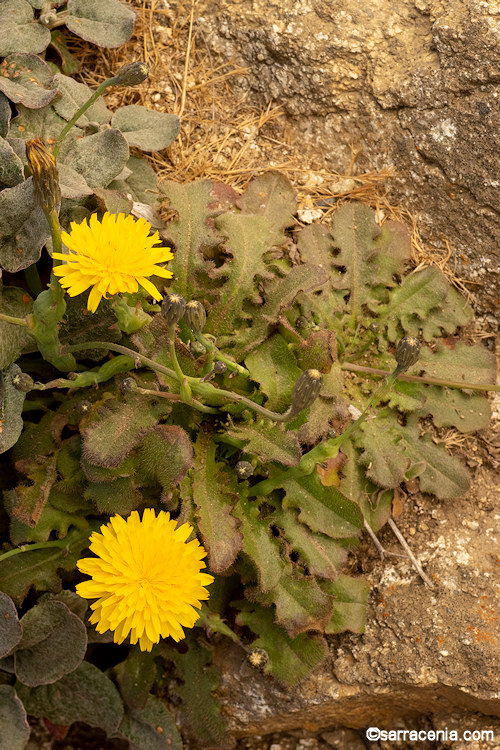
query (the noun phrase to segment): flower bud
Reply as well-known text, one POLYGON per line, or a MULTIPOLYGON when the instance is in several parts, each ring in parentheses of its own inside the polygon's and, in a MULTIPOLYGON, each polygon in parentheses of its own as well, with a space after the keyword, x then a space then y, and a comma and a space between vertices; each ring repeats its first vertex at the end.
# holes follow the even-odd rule
POLYGON ((395 357, 398 366, 397 369, 399 373, 406 371, 410 367, 415 364, 418 360, 420 352, 420 343, 415 337, 407 336, 400 340, 396 348, 395 357))
POLYGON ((184 298, 180 294, 174 293, 165 295, 161 307, 161 313, 168 325, 172 326, 178 323, 181 318, 183 317, 186 305, 184 298))
POLYGON ((34 385, 34 380, 26 373, 20 372, 12 377, 12 384, 14 385, 15 389, 21 392, 26 393, 32 390, 34 385))
POLYGON ((51 213, 60 204, 61 196, 58 173, 55 158, 45 145, 38 137, 34 139, 26 142, 26 153, 28 162, 33 178, 34 194, 35 200, 41 207, 45 214, 51 213))
POLYGON ((259 670, 259 671, 263 672, 268 663, 269 659, 269 655, 264 649, 255 647, 250 650, 247 656, 248 663, 254 668, 259 670))
POLYGON ((193 341, 189 343, 189 348, 192 355, 196 358, 197 358, 205 354, 206 350, 204 346, 200 342, 196 341, 193 341))
POLYGON ((213 367, 213 373, 216 374, 222 374, 226 372, 227 370, 227 365, 225 362, 221 361, 215 361, 213 367))
POLYGON ((295 384, 292 392, 290 413, 297 414, 304 409, 309 408, 318 396, 322 386, 323 379, 321 373, 315 369, 308 369, 301 374, 295 384))
POLYGON ((239 461, 235 467, 235 471, 237 475, 239 480, 242 481, 247 479, 253 475, 254 470, 252 465, 247 461, 239 461))
POLYGON ((113 81, 112 85, 134 86, 143 82, 149 75, 149 71, 148 66, 143 62, 137 61, 123 66, 112 80, 113 81))
POLYGON ((120 386, 120 391, 124 394, 130 393, 138 388, 137 383, 133 377, 127 377, 121 381, 120 386))
POLYGON ((198 300, 190 300, 186 305, 184 315, 186 322, 190 329, 196 333, 202 331, 206 322, 206 312, 204 306, 198 300))

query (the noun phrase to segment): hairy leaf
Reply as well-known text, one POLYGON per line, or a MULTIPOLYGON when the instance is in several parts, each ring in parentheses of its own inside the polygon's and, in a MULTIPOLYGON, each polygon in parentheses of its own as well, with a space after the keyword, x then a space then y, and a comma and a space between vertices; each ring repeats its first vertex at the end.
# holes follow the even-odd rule
POLYGON ((21 639, 23 630, 19 620, 15 605, 11 598, 0 590, 0 658, 4 657, 15 648, 21 639))
POLYGON ((53 683, 74 670, 83 660, 87 646, 87 636, 85 626, 80 618, 71 612, 63 602, 44 600, 29 610, 21 619, 23 635, 15 653, 15 671, 18 678, 24 685, 33 687, 53 683))
POLYGON ((182 714, 186 718, 190 732, 194 737, 200 747, 220 746, 225 736, 226 730, 219 703, 212 694, 218 686, 218 676, 215 667, 209 664, 211 654, 197 642, 192 632, 186 638, 188 649, 185 653, 173 651, 169 652, 169 657, 174 661, 177 672, 184 684, 173 687, 174 692, 182 701, 182 714), (195 674, 197 679, 193 680, 195 674))
POLYGON ((295 224, 294 216, 296 209, 295 193, 290 182, 282 173, 271 171, 263 174, 252 180, 242 196, 238 199, 237 204, 244 214, 260 215, 266 217, 276 230, 281 231, 295 224))
POLYGON ((325 630, 326 634, 334 634, 349 631, 360 634, 364 633, 366 620, 366 612, 370 587, 368 583, 362 579, 341 575, 334 581, 327 581, 322 584, 323 590, 335 597, 335 602, 333 615, 325 630))
POLYGON ((17 390, 14 386, 13 379, 21 374, 20 368, 16 364, 12 364, 0 372, 0 453, 5 452, 16 443, 23 429, 22 409, 26 394, 17 390))
POLYGON ((297 464, 301 456, 300 445, 296 433, 292 431, 286 431, 281 424, 272 423, 267 420, 262 423, 243 424, 235 425, 228 430, 227 434, 245 442, 245 452, 257 455, 265 463, 276 461, 287 466, 293 466, 297 464))
MULTIPOLYGON (((9 99, 17 104, 19 103, 27 107, 36 109, 44 107, 52 101, 57 95, 57 90, 50 89, 54 77, 49 67, 39 56, 22 52, 7 55, 2 64, 5 74, 0 74, 0 89, 9 99)), ((3 2, 0 8, 5 7, 3 2)))
POLYGON ((172 713, 166 708, 160 700, 153 695, 149 695, 146 705, 141 708, 125 708, 124 716, 116 734, 129 741, 130 750, 182 750, 183 744, 172 713))
POLYGON ((427 347, 423 347, 417 364, 412 368, 412 372, 420 372, 431 377, 462 382, 466 381, 479 384, 495 383, 496 369, 495 355, 485 347, 478 344, 470 346, 459 341, 454 348, 450 349, 442 344, 438 344, 434 353, 427 347))
POLYGON ((330 537, 320 533, 312 533, 304 524, 299 522, 297 515, 291 510, 273 514, 278 526, 283 529, 284 536, 290 544, 292 550, 298 553, 311 575, 334 580, 338 574, 339 569, 345 562, 347 558, 347 550, 330 537))
POLYGON ((50 33, 46 27, 34 20, 33 7, 25 0, 4 0, 0 5, 0 27, 2 31, 0 42, 0 56, 4 57, 15 52, 38 53, 43 51, 50 42, 50 33))
POLYGON ((246 358, 245 363, 253 380, 260 384, 262 392, 266 394, 268 398, 266 405, 272 411, 284 412, 290 404, 290 399, 294 384, 302 372, 296 363, 295 358, 281 335, 275 334, 261 344, 258 348, 253 350, 246 358))
POLYGON ((363 523, 362 515, 357 505, 340 493, 336 488, 323 486, 318 475, 315 472, 309 475, 294 479, 284 479, 281 485, 287 491, 283 502, 283 509, 296 508, 300 509, 299 520, 315 532, 321 532, 333 538, 358 537, 363 523))
POLYGON ((117 110, 112 119, 112 127, 118 128, 122 132, 130 146, 134 146, 148 152, 160 151, 171 145, 179 133, 180 129, 180 118, 174 114, 168 114, 148 109, 139 105, 128 105, 117 110))
POLYGON ((48 498, 52 486, 58 477, 55 466, 56 460, 55 456, 52 456, 41 464, 32 460, 20 460, 16 462, 16 469, 28 477, 30 484, 19 483, 14 491, 16 499, 12 507, 12 515, 16 518, 29 526, 35 526, 39 521, 48 498))
POLYGON ((72 141, 63 141, 59 159, 80 173, 91 188, 106 187, 125 167, 129 158, 129 151, 127 143, 123 135, 117 129, 107 129, 81 139, 72 141))
POLYGON ((150 696, 150 692, 156 677, 156 668, 153 653, 140 651, 139 649, 131 649, 125 661, 121 662, 114 668, 120 692, 125 703, 129 708, 137 710, 144 709, 150 696))
POLYGON ((273 590, 278 584, 283 574, 290 572, 290 564, 286 564, 281 558, 279 545, 271 535, 270 524, 272 519, 262 520, 259 516, 259 506, 257 502, 253 502, 241 496, 239 505, 232 512, 242 521, 241 530, 243 534, 243 551, 256 566, 260 590, 265 593, 273 590))
POLYGON ((133 510, 139 507, 143 501, 143 497, 136 486, 132 476, 119 477, 107 482, 90 482, 84 493, 85 498, 95 504, 99 513, 104 513, 110 515, 117 513, 124 516, 129 514, 133 510))
POLYGON ((149 484, 154 479, 162 485, 162 502, 168 502, 172 495, 172 490, 184 477, 189 468, 193 465, 193 449, 188 436, 182 428, 177 425, 158 425, 143 438, 137 452, 138 460, 138 479, 144 484, 149 484))
POLYGON ((433 386, 425 386, 425 399, 419 413, 423 415, 430 413, 436 426, 441 427, 453 426, 461 432, 471 432, 483 429, 488 426, 491 416, 490 406, 486 397, 478 394, 468 395, 457 389, 450 389, 433 386))
POLYGON ((9 101, 5 95, 0 91, 0 135, 2 138, 6 138, 9 131, 9 127, 12 115, 12 111, 10 106, 9 101))
POLYGON ((84 660, 77 668, 54 683, 30 688, 18 682, 15 687, 29 714, 39 717, 44 717, 57 724, 69 725, 76 721, 81 721, 93 726, 100 727, 110 734, 116 731, 123 717, 123 706, 117 689, 110 679, 98 668, 84 660))
POLYGON ((156 174, 150 164, 143 159, 131 155, 125 167, 132 172, 124 179, 117 178, 110 183, 108 188, 122 193, 128 198, 133 201, 151 206, 156 209, 158 204, 158 199, 157 195, 158 187, 158 182, 156 174))
POLYGON ((0 189, 12 187, 18 184, 24 180, 23 163, 11 146, 4 138, 0 138, 0 189))
POLYGON ((0 750, 24 750, 28 742, 30 736, 31 730, 27 717, 26 711, 14 688, 9 685, 0 685, 0 750))
POLYGON ((65 21, 69 30, 85 40, 106 48, 113 48, 121 46, 129 39, 133 31, 136 14, 131 6, 119 0, 68 0, 67 7, 68 16, 65 21))
POLYGON ((42 247, 50 237, 50 232, 48 224, 42 209, 34 202, 32 177, 11 188, 6 188, 0 192, 0 245, 2 249, 1 264, 6 271, 13 273, 26 268, 34 263, 39 259, 42 247))
POLYGON ((366 472, 359 460, 359 454, 352 441, 348 440, 343 445, 342 450, 348 458, 342 468, 342 477, 339 487, 340 491, 353 502, 359 505, 365 519, 375 533, 383 527, 391 515, 392 507, 392 491, 383 492, 366 476, 366 472))
MULTIPOLYGON (((13 325, 0 319, 0 370, 4 370, 8 365, 17 360, 23 351, 34 344, 34 339, 28 329, 21 326, 13 325)), ((2 287, 0 281, 0 313, 22 319, 32 311, 32 300, 25 290, 15 286, 2 287)))
POLYGON ((243 538, 238 528, 240 524, 232 514, 232 509, 239 497, 238 487, 235 479, 222 470, 222 465, 216 462, 216 446, 210 433, 199 430, 195 448, 195 460, 192 479, 192 489, 199 529, 202 536, 203 544, 207 550, 211 570, 216 573, 224 572, 234 561, 242 546, 243 538))
POLYGON ((248 602, 237 602, 235 605, 240 611, 236 618, 239 625, 248 627, 259 636, 251 645, 255 648, 261 648, 270 656, 266 671, 288 686, 293 687, 307 676, 313 668, 319 665, 326 657, 328 653, 328 649, 325 639, 319 635, 301 634, 294 638, 290 638, 284 628, 277 626, 274 620, 273 611, 248 602))
MULTIPOLYGON (((60 95, 54 101, 52 105, 56 113, 67 121, 71 120, 76 113, 89 99, 93 92, 87 85, 83 84, 68 76, 58 73, 54 77, 52 86, 58 88, 60 95)), ((83 115, 81 115, 77 122, 79 127, 85 127, 91 122, 96 122, 100 124, 105 124, 110 121, 112 114, 108 109, 102 97, 99 97, 96 102, 89 107, 83 115)))

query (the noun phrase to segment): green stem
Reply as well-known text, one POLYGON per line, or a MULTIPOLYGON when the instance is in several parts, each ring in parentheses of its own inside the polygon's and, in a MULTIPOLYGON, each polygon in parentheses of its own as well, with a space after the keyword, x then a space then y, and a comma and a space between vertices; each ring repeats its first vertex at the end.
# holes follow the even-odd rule
POLYGON ((250 377, 249 371, 244 367, 222 354, 215 344, 208 339, 200 332, 194 332, 195 337, 208 351, 213 353, 215 358, 216 359, 225 363, 229 370, 238 372, 246 377, 250 377))
POLYGON ((40 543, 36 543, 27 545, 22 545, 16 548, 2 554, 0 554, 0 563, 8 558, 13 556, 19 553, 26 552, 33 550, 40 549, 55 547, 64 548, 67 544, 67 539, 63 539, 61 540, 57 540, 40 543))
POLYGON ((36 263, 33 263, 24 270, 24 277, 29 291, 32 297, 37 297, 43 290, 43 288, 36 263))
POLYGON ((57 139, 53 154, 54 158, 57 158, 59 152, 62 144, 62 142, 71 129, 77 122, 80 118, 87 110, 102 94, 112 83, 115 79, 107 79, 102 82, 91 96, 77 111, 71 120, 65 126, 57 139))
POLYGON ((29 328, 27 321, 23 318, 19 318, 0 313, 0 320, 14 325, 25 327, 29 328))
POLYGON ((74 352, 89 349, 103 349, 118 352, 139 361, 153 370, 160 372, 181 383, 185 381, 190 387, 193 392, 200 396, 223 398, 232 402, 242 404, 272 421, 283 422, 290 420, 289 410, 283 414, 272 412, 243 396, 224 389, 216 388, 208 382, 202 382, 197 378, 185 376, 179 366, 180 375, 176 371, 164 366, 137 352, 115 343, 99 341, 88 341, 84 343, 65 346, 63 351, 74 352))
MULTIPOLYGON (((467 382, 452 381, 443 379, 408 375, 398 375, 399 379, 408 382, 414 382, 467 390, 486 391, 500 391, 500 385, 490 384, 475 384, 467 382)), ((341 369, 358 373, 363 374, 385 377, 389 376, 390 372, 380 369, 374 368, 343 362, 341 365, 341 369)))

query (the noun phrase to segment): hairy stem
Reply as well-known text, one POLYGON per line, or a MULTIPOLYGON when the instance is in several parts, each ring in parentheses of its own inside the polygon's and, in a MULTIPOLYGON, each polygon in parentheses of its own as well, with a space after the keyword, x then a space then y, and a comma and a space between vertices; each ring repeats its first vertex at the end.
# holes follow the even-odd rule
MULTIPOLYGON (((399 375, 399 379, 408 382, 424 383, 430 385, 435 385, 468 390, 485 391, 500 391, 500 385, 490 384, 478 384, 426 377, 407 375, 399 375)), ((348 371, 375 376, 386 377, 391 374, 387 371, 376 368, 372 368, 347 362, 341 363, 341 369, 348 371)))

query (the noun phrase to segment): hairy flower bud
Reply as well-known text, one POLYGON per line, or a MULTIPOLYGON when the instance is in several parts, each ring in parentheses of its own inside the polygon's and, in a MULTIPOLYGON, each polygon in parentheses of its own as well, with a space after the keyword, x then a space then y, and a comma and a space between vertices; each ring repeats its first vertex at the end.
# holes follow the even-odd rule
POLYGON ((304 409, 309 408, 318 396, 322 386, 323 379, 321 373, 315 369, 308 369, 301 374, 295 384, 292 393, 290 411, 293 414, 297 414, 304 409))
POLYGON ((186 305, 184 315, 186 322, 190 329, 196 333, 202 331, 206 322, 206 312, 204 306, 198 300, 190 300, 186 305))
POLYGON ((26 153, 28 162, 33 178, 34 194, 36 202, 40 205, 45 214, 51 213, 59 205, 61 198, 61 193, 57 168, 55 158, 45 145, 38 137, 26 142, 26 153))
POLYGON ((215 361, 213 367, 213 373, 216 374, 222 374, 226 372, 227 370, 227 365, 225 362, 221 361, 215 361))
POLYGON ((406 371, 410 367, 415 364, 418 360, 420 352, 420 343, 415 337, 407 336, 400 340, 396 348, 395 357, 398 366, 397 369, 399 373, 406 371))
POLYGON ((34 380, 26 373, 20 372, 22 373, 18 373, 12 377, 12 383, 16 389, 21 392, 26 393, 32 390, 34 385, 34 380))
POLYGON ((174 293, 165 295, 161 307, 161 313, 168 325, 175 325, 183 317, 186 305, 184 298, 180 294, 174 293))
POLYGON ((137 389, 137 383, 133 377, 127 377, 122 380, 120 384, 120 389, 123 394, 129 393, 137 389))
POLYGON ((247 479, 253 475, 254 470, 252 465, 247 461, 239 461, 235 467, 235 471, 237 475, 239 480, 242 481, 247 479))
POLYGON ((149 71, 148 66, 143 62, 138 61, 124 65, 113 79, 113 85, 135 86, 143 82, 149 75, 149 71))

